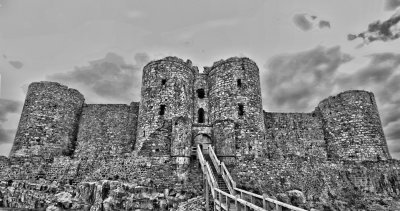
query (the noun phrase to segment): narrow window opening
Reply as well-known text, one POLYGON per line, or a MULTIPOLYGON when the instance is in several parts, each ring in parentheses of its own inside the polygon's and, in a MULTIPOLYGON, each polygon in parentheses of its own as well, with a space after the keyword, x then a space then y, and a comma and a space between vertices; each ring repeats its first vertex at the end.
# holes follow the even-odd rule
POLYGON ((165 114, 165 110, 166 106, 165 105, 161 105, 160 108, 159 115, 164 115, 165 114))
POLYGON ((239 116, 243 116, 244 114, 244 105, 243 104, 239 104, 238 107, 238 112, 239 116))
POLYGON ((197 90, 198 98, 203 99, 205 97, 205 93, 204 89, 199 89, 197 90))
POLYGON ((143 137, 145 137, 145 131, 143 131, 143 137))
POLYGON ((162 85, 165 85, 167 80, 166 79, 162 79, 161 82, 162 85))
POLYGON ((242 83, 241 79, 237 79, 237 85, 240 89, 242 87, 242 83))
POLYGON ((198 123, 204 123, 204 109, 202 108, 201 107, 198 111, 198 123))

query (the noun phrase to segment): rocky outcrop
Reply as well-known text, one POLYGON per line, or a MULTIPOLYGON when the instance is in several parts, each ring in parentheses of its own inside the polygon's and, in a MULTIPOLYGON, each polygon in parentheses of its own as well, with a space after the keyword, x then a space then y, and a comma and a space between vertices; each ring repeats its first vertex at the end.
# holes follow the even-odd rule
POLYGON ((49 210, 80 210, 101 211, 124 210, 175 210, 179 207, 201 207, 205 199, 197 198, 190 200, 195 194, 188 189, 185 191, 177 189, 158 189, 151 187, 140 186, 135 184, 125 183, 117 181, 104 180, 96 182, 84 182, 80 183, 75 186, 54 184, 50 185, 44 184, 36 184, 19 181, 12 182, 10 186, 0 187, 0 201, 4 207, 23 208, 49 210))

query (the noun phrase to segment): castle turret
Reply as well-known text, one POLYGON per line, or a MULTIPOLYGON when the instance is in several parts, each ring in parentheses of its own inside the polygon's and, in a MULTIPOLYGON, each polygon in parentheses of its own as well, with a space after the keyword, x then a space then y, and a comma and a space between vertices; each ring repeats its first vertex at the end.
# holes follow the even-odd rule
POLYGON ((379 114, 373 93, 365 91, 360 91, 354 90, 341 93, 336 96, 327 98, 318 104, 317 111, 321 112, 323 123, 324 134, 327 145, 327 154, 329 159, 362 160, 381 160, 390 159, 390 156, 381 123, 379 114))
MULTIPOLYGON (((263 117, 260 82, 259 75, 259 70, 255 62, 247 58, 239 58, 235 57, 217 62, 210 68, 205 71, 208 76, 209 102, 209 120, 214 126, 218 121, 230 120, 234 120, 236 137, 235 144, 221 145, 215 143, 216 146, 224 146, 235 147, 235 149, 216 149, 218 156, 226 156, 222 152, 226 150, 230 151, 234 151, 239 154, 256 154, 257 150, 255 146, 257 146, 257 141, 263 139, 265 128, 263 117)), ((213 129, 224 130, 222 127, 225 123, 213 129)), ((231 124, 227 124, 227 130, 231 130, 231 124)))
POLYGON ((193 119, 193 83, 195 76, 198 72, 197 68, 192 66, 190 60, 186 62, 175 57, 167 57, 163 59, 151 62, 145 66, 143 70, 141 96, 142 96, 139 111, 138 128, 135 149, 140 150, 143 143, 156 129, 161 127, 166 120, 171 120, 176 117, 188 118, 188 124, 192 125, 193 119))
POLYGON ((78 91, 59 84, 54 82, 36 82, 29 85, 27 94, 21 117, 15 139, 13 147, 11 151, 10 156, 12 162, 26 158, 36 158, 48 160, 52 160, 55 156, 66 155, 71 155, 74 151, 78 126, 79 117, 81 113, 84 102, 84 97, 78 91))

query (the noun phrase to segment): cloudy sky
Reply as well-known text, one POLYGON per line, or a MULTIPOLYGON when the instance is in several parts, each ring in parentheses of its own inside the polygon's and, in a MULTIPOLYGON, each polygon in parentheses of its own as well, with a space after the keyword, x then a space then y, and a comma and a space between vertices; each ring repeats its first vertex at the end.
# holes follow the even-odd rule
POLYGON ((322 99, 348 89, 361 89, 374 92, 377 100, 385 133, 392 156, 400 159, 400 38, 400 0, 301 0, 256 0, 252 1, 232 0, 179 0, 159 1, 107 0, 71 0, 65 1, 43 0, 0 0, 0 154, 7 155, 12 145, 27 87, 31 82, 47 80, 56 81, 80 90, 85 96, 87 103, 127 103, 139 100, 141 69, 148 61, 172 55, 191 60, 199 67, 210 66, 215 61, 233 56, 245 56, 254 60, 259 65, 263 98, 263 106, 266 111, 311 112, 322 99))

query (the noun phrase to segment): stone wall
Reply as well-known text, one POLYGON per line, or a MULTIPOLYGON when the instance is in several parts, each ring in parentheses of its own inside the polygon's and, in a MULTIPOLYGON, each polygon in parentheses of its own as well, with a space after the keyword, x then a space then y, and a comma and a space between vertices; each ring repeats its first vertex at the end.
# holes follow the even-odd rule
POLYGON ((365 91, 347 91, 323 100, 317 107, 316 112, 321 112, 325 137, 327 144, 328 158, 333 159, 364 160, 381 160, 390 159, 390 157, 379 114, 373 93, 365 91))
POLYGON ((256 154, 257 148, 250 149, 250 146, 256 145, 256 142, 264 137, 264 127, 259 74, 259 70, 256 64, 251 60, 247 58, 239 58, 235 57, 217 62, 210 68, 206 68, 204 73, 208 75, 209 105, 209 117, 212 124, 219 120, 223 120, 230 119, 234 120, 236 129, 236 140, 238 147, 238 155, 247 154, 256 154))
POLYGON ((233 120, 220 120, 222 121, 217 121, 214 123, 213 132, 213 136, 215 143, 215 152, 218 157, 224 162, 228 164, 233 164, 235 160, 236 154, 237 145, 235 137, 235 124, 233 120))
POLYGON ((10 155, 11 161, 15 163, 22 157, 28 158, 34 156, 42 158, 44 160, 52 160, 55 156, 66 155, 70 156, 74 151, 76 143, 76 136, 78 129, 78 123, 84 101, 84 97, 76 90, 67 87, 54 82, 36 82, 29 85, 27 94, 21 117, 15 139, 10 155))
POLYGON ((308 160, 298 156, 296 159, 278 160, 267 160, 263 158, 255 159, 241 159, 235 167, 231 170, 231 174, 238 187, 259 194, 263 194, 287 203, 291 203, 309 210, 313 208, 319 210, 400 210, 400 201, 398 200, 400 196, 400 161, 396 160, 376 161, 366 161, 362 162, 348 161, 336 162, 316 160, 308 160), (299 191, 303 197, 303 203, 295 202, 290 196, 289 192, 294 190, 299 191))
POLYGON ((266 132, 265 140, 262 152, 260 155, 271 159, 293 155, 305 157, 318 157, 326 160, 326 144, 324 138, 324 132, 322 126, 322 119, 315 113, 278 113, 264 112, 264 117, 266 132))
POLYGON ((132 152, 134 147, 136 136, 136 132, 138 109, 138 103, 132 103, 131 105, 119 104, 89 104, 84 106, 79 126, 79 130, 77 138, 77 148, 75 152, 74 157, 81 159, 94 159, 123 154, 132 152))
POLYGON ((0 156, 0 169, 4 169, 9 167, 10 165, 10 159, 9 161, 8 157, 2 156, 0 156))
POLYGON ((131 153, 134 147, 136 136, 136 132, 138 108, 138 103, 131 103, 130 105, 120 104, 105 104, 101 105, 95 104, 89 104, 84 106, 79 125, 79 131, 77 137, 77 147, 74 156, 75 159, 79 159, 81 162, 78 175, 78 180, 83 179, 88 174, 98 167, 100 161, 107 159, 110 157, 119 156, 125 153, 131 153))
POLYGON ((59 156, 61 157, 56 157, 53 162, 46 167, 40 170, 38 174, 38 178, 42 178, 42 177, 49 181, 53 181, 72 184, 77 177, 80 161, 78 160, 73 160, 69 157, 63 156, 59 156))
POLYGON ((139 155, 153 157, 161 157, 163 156, 170 157, 171 153, 172 131, 172 120, 165 120, 167 121, 163 121, 163 123, 161 127, 157 129, 146 138, 142 145, 142 147, 139 152, 139 155))

